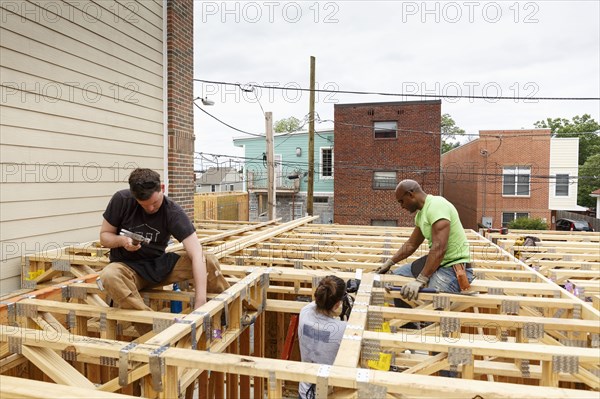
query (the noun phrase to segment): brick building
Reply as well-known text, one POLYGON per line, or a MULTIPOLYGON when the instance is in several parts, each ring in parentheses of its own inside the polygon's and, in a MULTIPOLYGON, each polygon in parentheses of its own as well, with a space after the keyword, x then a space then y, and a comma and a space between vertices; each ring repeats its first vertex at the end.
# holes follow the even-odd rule
POLYGON ((193 0, 177 0, 164 3, 167 9, 167 33, 166 37, 167 51, 167 95, 168 173, 168 191, 169 197, 176 201, 192 219, 194 214, 194 195, 195 191, 194 156, 193 98, 193 24, 194 4, 193 0))
POLYGON ((500 227, 519 217, 541 218, 551 224, 551 210, 576 210, 577 183, 578 138, 551 138, 550 129, 534 129, 532 130, 514 130, 480 131, 480 138, 450 151, 442 155, 443 196, 454 204, 459 213, 464 227, 476 229, 480 224, 491 227, 500 227))
POLYGON ((395 187, 399 181, 409 178, 418 181, 426 192, 437 195, 440 191, 440 158, 441 100, 423 101, 347 104, 336 104, 334 108, 335 130, 335 149, 334 166, 335 172, 334 195, 334 222, 342 224, 412 226, 414 222, 414 217, 401 209, 394 196, 395 187))

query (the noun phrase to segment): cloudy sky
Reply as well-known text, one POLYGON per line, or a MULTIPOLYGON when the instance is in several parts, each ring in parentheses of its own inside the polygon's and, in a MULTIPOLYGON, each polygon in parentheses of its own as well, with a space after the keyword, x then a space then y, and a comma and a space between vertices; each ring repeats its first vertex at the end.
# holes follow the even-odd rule
MULTIPOLYGON (((532 128, 535 121, 549 117, 570 117, 587 113, 600 120, 600 101, 527 100, 532 97, 559 97, 563 98, 600 97, 600 1, 464 1, 452 2, 430 1, 267 1, 247 2, 197 1, 195 7, 195 79, 285 87, 309 88, 309 57, 315 55, 317 88, 324 89, 412 94, 496 96, 524 97, 520 100, 460 99, 442 100, 442 113, 449 113, 468 134, 477 134, 479 130, 532 128)), ((249 132, 264 133, 264 118, 261 108, 273 112, 274 120, 294 116, 302 121, 308 112, 309 96, 307 92, 272 90, 256 88, 251 94, 233 86, 195 82, 195 95, 213 100, 216 105, 202 108, 231 125, 249 132)), ((196 151, 216 154, 243 155, 242 150, 232 145, 232 138, 244 136, 195 109, 196 151)), ((329 94, 319 93, 315 109, 322 120, 332 120, 334 103, 397 101, 416 99, 404 96, 392 97, 372 95, 329 94)), ((317 123, 316 129, 332 127, 332 123, 317 123)))

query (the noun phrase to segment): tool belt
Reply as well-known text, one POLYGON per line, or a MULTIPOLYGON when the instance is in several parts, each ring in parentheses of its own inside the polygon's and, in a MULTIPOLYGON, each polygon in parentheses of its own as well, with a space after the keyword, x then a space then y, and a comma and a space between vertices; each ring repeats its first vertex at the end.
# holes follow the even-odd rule
POLYGON ((461 292, 466 291, 470 289, 470 283, 466 274, 466 269, 471 267, 469 263, 460 263, 452 265, 452 267, 456 275, 457 279, 461 292))
MULTIPOLYGON (((471 263, 459 263, 451 266, 454 270, 461 291, 465 291, 470 289, 470 284, 467 277, 466 273, 466 269, 471 268, 471 263)), ((427 259, 427 254, 411 263, 411 271, 412 275, 416 278, 420 274, 424 267, 427 259)))

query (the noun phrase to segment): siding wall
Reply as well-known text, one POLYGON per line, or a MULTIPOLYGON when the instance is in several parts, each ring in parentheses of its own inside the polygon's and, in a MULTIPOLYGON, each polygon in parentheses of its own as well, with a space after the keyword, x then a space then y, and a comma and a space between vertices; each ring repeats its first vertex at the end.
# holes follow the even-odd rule
POLYGON ((0 238, 2 258, 0 268, 0 293, 4 294, 20 287, 20 256, 81 242, 97 239, 102 212, 113 192, 124 187, 130 171, 136 167, 148 167, 164 173, 164 126, 163 7, 161 1, 78 1, 74 2, 52 1, 0 1, 0 130, 1 193, 0 198, 0 238))
POLYGON ((578 180, 578 162, 579 138, 552 138, 550 144, 550 168, 549 209, 554 210, 573 210, 577 209, 578 180), (568 174, 570 178, 569 181, 569 191, 568 196, 556 196, 556 181, 554 177, 558 174, 568 174))

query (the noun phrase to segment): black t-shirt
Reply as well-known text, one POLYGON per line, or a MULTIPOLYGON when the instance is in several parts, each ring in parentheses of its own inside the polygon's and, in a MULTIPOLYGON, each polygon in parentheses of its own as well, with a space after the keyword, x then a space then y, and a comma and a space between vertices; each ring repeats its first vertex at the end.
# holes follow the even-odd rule
POLYGON ((137 251, 131 252, 122 247, 110 249, 110 262, 121 262, 126 264, 147 280, 159 283, 170 273, 178 259, 178 255, 174 253, 164 253, 172 234, 180 242, 195 232, 193 224, 180 206, 165 196, 162 205, 156 213, 148 214, 136 201, 128 188, 115 193, 111 199, 103 216, 105 220, 117 229, 118 235, 122 228, 151 239, 150 244, 142 243, 142 247, 137 251))

